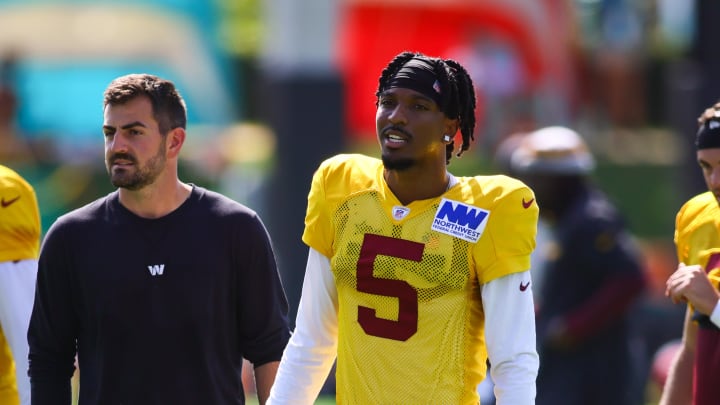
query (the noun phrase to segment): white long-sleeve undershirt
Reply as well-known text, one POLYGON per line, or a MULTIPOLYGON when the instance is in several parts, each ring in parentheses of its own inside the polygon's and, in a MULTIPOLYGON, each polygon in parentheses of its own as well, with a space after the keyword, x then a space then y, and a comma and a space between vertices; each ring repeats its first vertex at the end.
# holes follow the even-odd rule
POLYGON ((28 356, 29 348, 27 338, 27 332, 34 300, 35 285, 37 276, 38 263, 37 259, 24 259, 26 260, 0 262, 0 325, 11 350, 15 364, 17 386, 21 405, 29 405, 31 401, 30 381, 27 373, 28 369, 28 356))
POLYGON ((710 315, 710 319, 713 324, 719 328, 720 328, 720 301, 719 299, 717 303, 710 315))
POLYGON ((310 247, 296 322, 295 329, 285 350, 268 400, 266 405, 297 404, 313 404, 319 393, 331 369, 337 353, 337 293, 329 259, 310 247))

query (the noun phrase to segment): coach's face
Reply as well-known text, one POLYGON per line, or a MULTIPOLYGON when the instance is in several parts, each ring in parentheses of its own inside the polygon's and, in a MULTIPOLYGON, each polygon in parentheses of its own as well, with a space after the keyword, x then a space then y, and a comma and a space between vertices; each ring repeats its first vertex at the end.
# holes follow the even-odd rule
POLYGON ((160 133, 158 124, 153 115, 153 110, 150 100, 144 96, 140 96, 122 104, 110 104, 105 107, 103 130, 105 138, 105 162, 112 184, 116 187, 132 190, 137 190, 154 183, 163 172, 167 161, 166 136, 160 133))

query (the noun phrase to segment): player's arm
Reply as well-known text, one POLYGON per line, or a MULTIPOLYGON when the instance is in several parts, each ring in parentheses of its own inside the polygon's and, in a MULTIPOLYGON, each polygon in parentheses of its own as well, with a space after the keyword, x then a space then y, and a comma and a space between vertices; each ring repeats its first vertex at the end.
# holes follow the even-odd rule
POLYGON ((329 259, 314 249, 310 248, 296 322, 296 327, 285 350, 267 403, 272 404, 313 404, 329 373, 337 353, 337 293, 329 259))
POLYGON ((275 361, 273 362, 269 362, 254 368, 255 383, 259 404, 261 405, 265 404, 269 396, 272 385, 275 379, 276 374, 279 367, 279 361, 275 361))
POLYGON ((531 288, 527 288, 531 281, 530 271, 506 275, 483 285, 481 293, 485 315, 485 334, 492 377, 495 384, 494 390, 498 405, 514 405, 535 404, 536 381, 539 365, 539 360, 536 348, 535 318, 533 298, 531 288))
POLYGON ((688 307, 685 319, 682 342, 682 344, 676 356, 671 365, 659 405, 690 404, 692 398, 693 370, 698 326, 692 320, 694 310, 688 307))

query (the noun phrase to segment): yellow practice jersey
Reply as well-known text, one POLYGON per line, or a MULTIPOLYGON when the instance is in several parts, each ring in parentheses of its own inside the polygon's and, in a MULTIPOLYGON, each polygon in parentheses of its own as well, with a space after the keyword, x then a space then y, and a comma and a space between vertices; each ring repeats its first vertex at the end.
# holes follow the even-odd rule
POLYGON ((714 195, 710 192, 705 192, 691 199, 683 205, 676 217, 676 223, 674 239, 676 245, 678 261, 688 265, 701 265, 708 272, 708 276, 715 288, 720 288, 720 207, 714 195))
POLYGON ((15 405, 19 404, 19 396, 16 382, 15 371, 15 366, 9 346, 1 330, 0 331, 0 405, 15 405))
POLYGON ((31 185, 24 180, 20 175, 8 167, 0 165, 0 262, 38 258, 41 231, 40 216, 35 192, 31 185))
POLYGON ((338 294, 338 355, 336 379, 338 403, 365 404, 478 404, 477 384, 485 377, 487 355, 484 336, 484 317, 479 285, 509 274, 528 270, 535 241, 538 211, 532 191, 519 181, 505 176, 458 177, 458 182, 440 197, 401 205, 384 182, 382 163, 377 159, 359 155, 339 155, 324 162, 314 176, 309 197, 303 241, 330 259, 338 294))

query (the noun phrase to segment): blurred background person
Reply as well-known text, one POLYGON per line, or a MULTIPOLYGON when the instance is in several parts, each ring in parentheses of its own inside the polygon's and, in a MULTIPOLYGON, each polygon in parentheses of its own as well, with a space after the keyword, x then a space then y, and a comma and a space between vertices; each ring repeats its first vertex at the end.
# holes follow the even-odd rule
POLYGON ((22 137, 16 121, 19 101, 14 87, 15 83, 13 71, 16 62, 14 56, 7 55, 0 58, 0 162, 7 164, 24 164, 31 163, 35 160, 34 153, 30 144, 27 140, 22 137))
POLYGON ((15 170, 34 166, 50 159, 54 152, 53 145, 54 141, 50 138, 35 139, 27 135, 19 123, 20 110, 22 101, 17 88, 18 84, 17 71, 20 57, 13 52, 8 52, 0 57, 0 163, 10 166, 15 170))
POLYGON ((9 405, 16 404, 18 394, 21 405, 30 405, 30 387, 28 375, 28 345, 26 335, 33 304, 41 231, 38 203, 33 187, 17 173, 8 167, 0 165, 0 327, 5 338, 0 338, 0 350, 4 355, 0 355, 0 403, 9 405), (8 356, 8 347, 12 356, 8 356), (14 393, 13 385, 18 391, 14 393))
POLYGON ((590 181, 589 175, 594 169, 594 159, 581 137, 573 130, 563 127, 547 127, 529 133, 511 155, 511 171, 534 190, 540 210, 540 215, 550 233, 551 241, 546 244, 544 252, 538 252, 544 262, 544 273, 536 303, 538 347, 541 363, 537 384, 537 405, 635 404, 639 399, 636 367, 630 350, 631 332, 628 319, 632 305, 644 290, 645 283, 640 253, 621 215, 605 194, 590 181))

